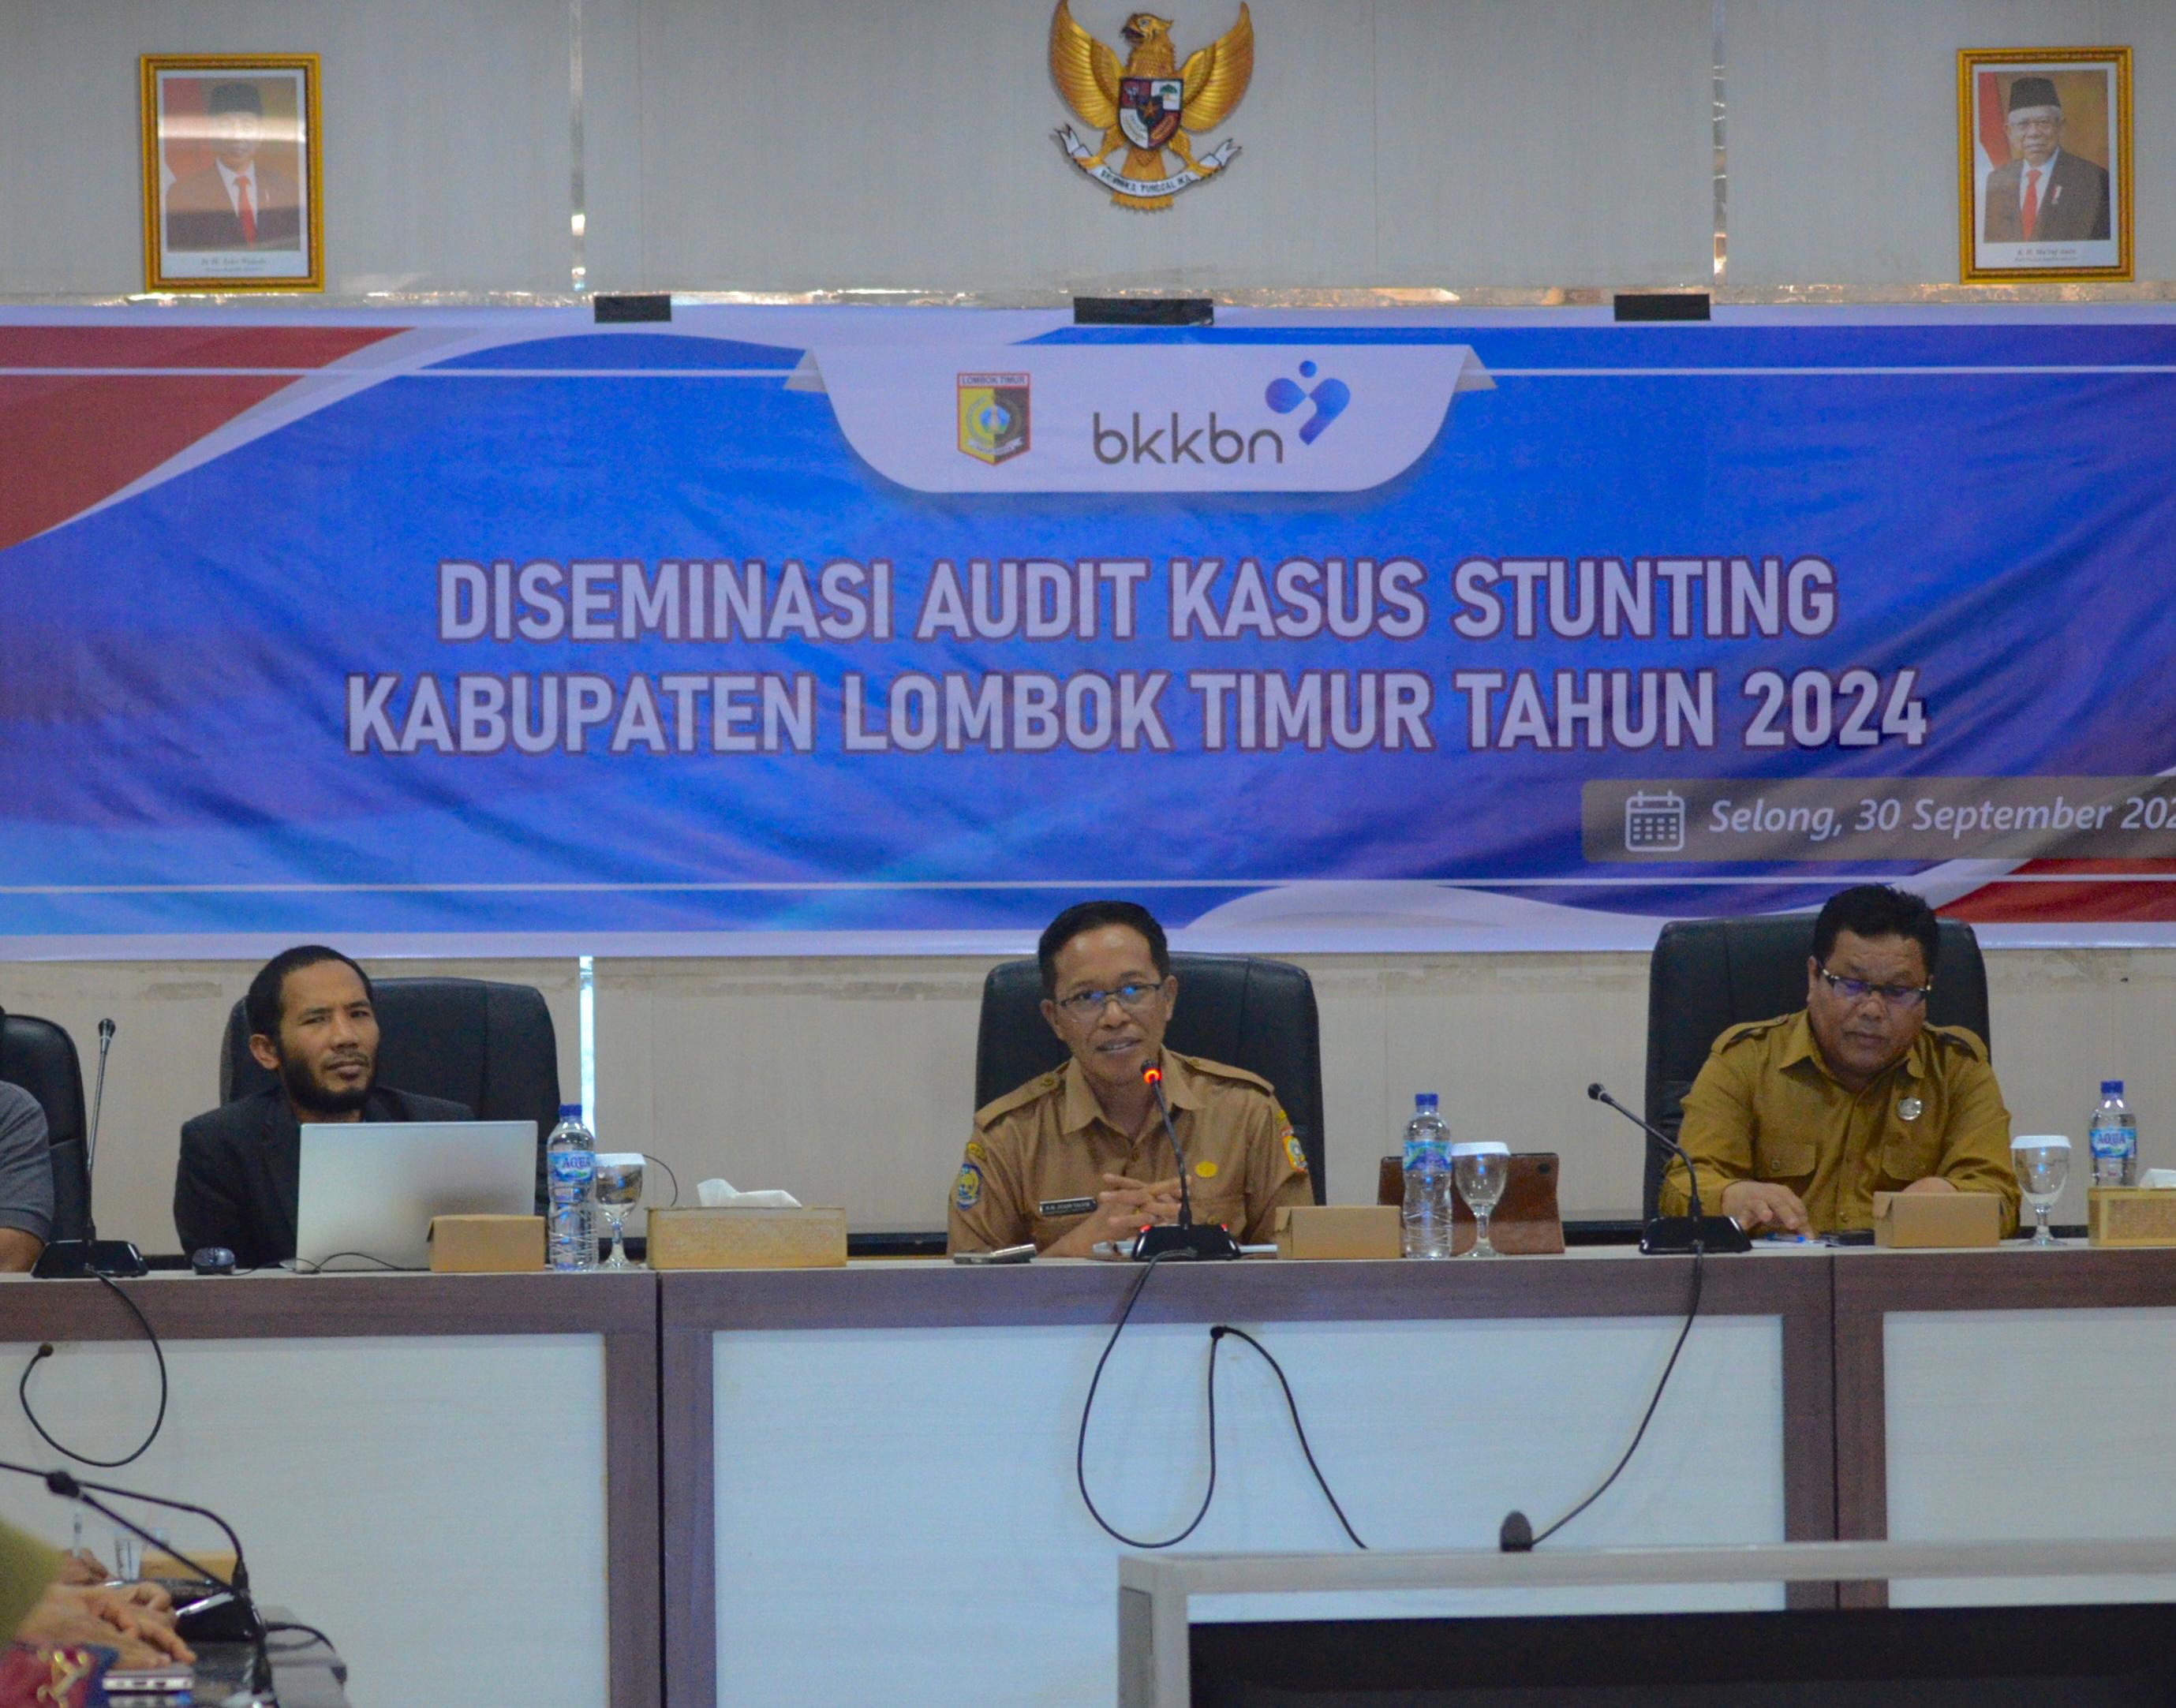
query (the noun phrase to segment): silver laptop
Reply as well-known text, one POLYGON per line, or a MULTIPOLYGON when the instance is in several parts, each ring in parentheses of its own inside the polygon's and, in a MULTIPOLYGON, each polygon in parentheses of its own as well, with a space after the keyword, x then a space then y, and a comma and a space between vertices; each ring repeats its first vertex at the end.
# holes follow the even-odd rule
POLYGON ((433 1216, 454 1214, 533 1214, 537 1131, 534 1121, 500 1122, 304 1123, 301 1129, 296 1253, 297 1267, 310 1268, 345 1253, 333 1268, 373 1268, 367 1259, 401 1269, 428 1267, 427 1230, 433 1216))

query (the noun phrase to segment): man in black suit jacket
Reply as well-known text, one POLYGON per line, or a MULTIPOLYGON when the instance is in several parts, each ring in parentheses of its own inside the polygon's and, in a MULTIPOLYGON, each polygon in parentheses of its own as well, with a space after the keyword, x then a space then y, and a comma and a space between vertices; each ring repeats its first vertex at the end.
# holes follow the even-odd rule
POLYGON ((1992 171, 1986 182, 1983 240, 1987 242, 2106 241, 2110 236, 2109 177, 2103 168, 2060 147, 2064 122, 2054 81, 2044 76, 2020 76, 2010 84, 2006 118, 2012 160, 1992 171), (2028 200, 2032 217, 2028 228, 2026 218, 2028 200))
POLYGON ((214 1245, 231 1248, 241 1268, 264 1266, 295 1256, 302 1123, 460 1121, 474 1118, 464 1105, 376 1085, 375 1075, 379 1034, 369 979, 359 966, 332 949, 308 944, 282 952, 258 973, 243 1003, 252 1055, 279 1079, 275 1085, 194 1118, 182 1127, 174 1203, 175 1222, 184 1253, 214 1245))

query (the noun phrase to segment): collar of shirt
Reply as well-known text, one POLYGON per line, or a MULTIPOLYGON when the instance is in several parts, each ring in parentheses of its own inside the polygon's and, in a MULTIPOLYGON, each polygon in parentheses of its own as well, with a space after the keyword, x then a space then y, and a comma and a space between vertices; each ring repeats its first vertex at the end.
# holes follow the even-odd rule
MULTIPOLYGON (((1063 1073, 1064 1086, 1061 1129, 1068 1134, 1084 1132, 1100 1121, 1107 1129, 1116 1130, 1106 1118, 1077 1060, 1069 1058, 1063 1073)), ((1160 1053, 1165 1096, 1173 1112, 1200 1109, 1203 1101, 1198 1080, 1181 1058, 1167 1049, 1160 1053)))
POLYGON ((215 163, 220 176, 230 201, 239 211, 235 185, 239 182, 246 182, 248 187, 253 211, 260 205, 261 199, 255 182, 253 160, 239 172, 231 169, 223 163, 215 160, 215 163))
MULTIPOLYGON (((1809 1011, 1801 1009, 1792 1019, 1781 1045, 1782 1053, 1776 1063, 1778 1069, 1787 1069, 1802 1062, 1810 1063, 1817 1071, 1844 1091, 1821 1053, 1812 1028, 1809 1011)), ((1927 1038, 1923 1026, 1901 1058, 1882 1071, 1855 1096, 1861 1096, 1894 1074, 1918 1081, 1927 1077, 1927 1038)))
POLYGON ((2037 166, 2020 155, 2019 194, 2021 207, 2032 172, 2040 172, 2038 182, 2043 203, 2046 197, 2048 187, 2061 156, 2060 148, 2051 155, 2044 164, 2037 166))

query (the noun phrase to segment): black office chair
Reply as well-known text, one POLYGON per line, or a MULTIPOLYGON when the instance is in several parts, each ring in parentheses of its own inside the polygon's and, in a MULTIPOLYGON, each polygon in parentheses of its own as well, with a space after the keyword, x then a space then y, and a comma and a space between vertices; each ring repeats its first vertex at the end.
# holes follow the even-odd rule
POLYGON ((87 1118, 80 1062, 70 1034, 52 1022, 27 1014, 0 1014, 0 1079, 26 1090, 40 1104, 47 1122, 54 1194, 52 1240, 79 1240, 87 1237, 90 1195, 86 1154, 87 1118))
MULTIPOLYGON (((1733 1025, 1785 1014, 1806 1005, 1806 967, 1816 915, 1808 914, 1673 922, 1663 927, 1651 960, 1646 1094, 1646 1118, 1674 1139, 1684 1120, 1683 1101, 1720 1033, 1733 1025)), ((1985 967, 1975 932, 1968 923, 1945 919, 1939 922, 1939 950, 1928 1014, 1931 1024, 1967 1026, 1991 1046, 1985 967)), ((1643 1219, 1654 1216, 1665 1157, 1649 1143, 1643 1176, 1643 1219)))
MULTIPOLYGON (((373 985, 381 1035, 377 1080, 389 1087, 465 1103, 480 1120, 534 1120, 538 1135, 537 1207, 544 1205, 543 1143, 556 1121, 560 1098, 555 1028, 541 993, 527 986, 451 976, 379 979, 373 985)), ((238 1001, 230 1013, 219 1064, 221 1101, 250 1096, 272 1084, 274 1076, 251 1056, 243 1004, 238 1001)))
MULTIPOLYGON (((1180 987, 1177 1009, 1164 1041, 1172 1050, 1247 1069, 1270 1081, 1307 1156, 1314 1200, 1325 1202, 1325 1145, 1318 1009, 1310 981, 1303 969, 1277 960, 1235 955, 1176 953, 1170 959, 1180 987)), ((986 976, 976 1049, 976 1107, 979 1107, 1065 1061, 1069 1053, 1039 1012, 1042 993, 1038 963, 1030 959, 1001 963, 986 976)))

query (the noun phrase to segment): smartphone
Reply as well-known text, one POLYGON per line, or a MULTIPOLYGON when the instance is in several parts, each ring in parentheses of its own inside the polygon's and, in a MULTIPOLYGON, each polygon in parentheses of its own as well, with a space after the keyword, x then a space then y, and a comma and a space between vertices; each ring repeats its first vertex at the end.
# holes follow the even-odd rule
POLYGON ((956 1265, 980 1266, 1004 1265, 1020 1265, 1031 1262, 1036 1254, 1036 1246, 1029 1243, 985 1252, 957 1252, 952 1254, 952 1261, 956 1265))

